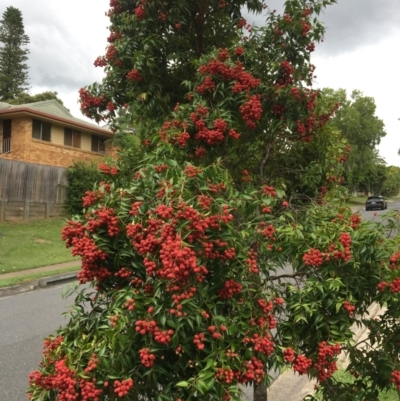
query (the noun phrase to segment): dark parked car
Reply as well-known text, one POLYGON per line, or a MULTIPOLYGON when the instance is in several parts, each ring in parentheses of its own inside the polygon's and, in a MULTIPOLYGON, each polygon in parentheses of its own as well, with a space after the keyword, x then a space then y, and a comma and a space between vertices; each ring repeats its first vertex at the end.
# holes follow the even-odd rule
POLYGON ((365 206, 366 211, 374 209, 380 209, 382 210, 387 209, 387 203, 383 196, 379 195, 375 195, 373 196, 369 196, 367 199, 365 206))

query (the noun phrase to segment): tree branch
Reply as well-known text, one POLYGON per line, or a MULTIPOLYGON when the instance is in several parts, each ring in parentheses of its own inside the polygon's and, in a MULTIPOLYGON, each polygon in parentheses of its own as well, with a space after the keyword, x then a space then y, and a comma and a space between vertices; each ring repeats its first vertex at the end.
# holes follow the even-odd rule
POLYGON ((303 276, 307 274, 304 272, 297 272, 299 273, 288 274, 284 274, 277 276, 271 276, 267 279, 272 281, 274 280, 277 280, 283 278, 295 278, 299 276, 303 276))

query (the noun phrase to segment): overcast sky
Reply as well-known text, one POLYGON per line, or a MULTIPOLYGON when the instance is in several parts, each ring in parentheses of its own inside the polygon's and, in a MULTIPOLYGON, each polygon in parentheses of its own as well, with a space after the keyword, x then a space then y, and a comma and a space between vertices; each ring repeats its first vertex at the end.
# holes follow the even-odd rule
MULTIPOLYGON (((400 5, 399 0, 339 0, 337 4, 328 7, 320 17, 327 27, 324 43, 319 45, 313 55, 313 62, 316 66, 316 87, 345 88, 349 94, 354 89, 360 90, 367 96, 374 97, 377 105, 377 114, 385 123, 387 134, 379 147, 380 155, 386 160, 387 164, 400 166, 400 157, 396 154, 400 146, 400 111, 399 104, 400 82, 400 5)), ((102 69, 93 67, 93 62, 99 55, 103 55, 106 46, 108 19, 105 14, 109 7, 109 0, 73 0, 65 1, 43 0, 8 0, 0 0, 0 15, 10 5, 21 10, 26 32, 30 38, 29 71, 32 95, 48 90, 59 92, 60 97, 75 116, 82 118, 77 101, 79 88, 102 79, 102 69)), ((283 0, 271 0, 266 3, 272 8, 279 10, 284 2, 283 0)))

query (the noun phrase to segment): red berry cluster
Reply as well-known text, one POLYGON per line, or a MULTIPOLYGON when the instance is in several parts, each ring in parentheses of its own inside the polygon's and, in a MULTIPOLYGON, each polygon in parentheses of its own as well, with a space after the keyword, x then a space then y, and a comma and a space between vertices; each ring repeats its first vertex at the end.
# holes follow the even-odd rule
POLYGON ((80 108, 83 114, 84 114, 88 117, 92 116, 91 115, 90 113, 92 108, 96 108, 105 107, 105 106, 108 102, 108 100, 104 94, 100 97, 92 96, 89 92, 89 91, 83 88, 82 87, 79 91, 80 103, 81 103, 80 108))
POLYGON ((263 111, 261 103, 261 95, 254 95, 249 97, 247 101, 242 105, 241 105, 239 109, 246 124, 250 129, 254 130, 256 127, 256 122, 260 120, 263 111))
POLYGON ((126 278, 130 278, 132 275, 132 271, 124 267, 123 267, 116 272, 114 274, 115 277, 126 278))
POLYGON ((113 43, 122 38, 122 34, 119 32, 115 31, 111 31, 111 32, 107 40, 109 43, 113 43))
POLYGON ((207 211, 210 210, 210 206, 212 202, 212 198, 206 195, 199 195, 197 198, 200 208, 207 210, 207 211))
POLYGON ((185 174, 186 174, 188 178, 193 178, 195 177, 202 172, 202 170, 201 168, 197 168, 193 166, 190 165, 185 168, 185 174))
POLYGON ((200 350, 204 349, 205 345, 204 346, 205 337, 204 333, 202 333, 194 335, 193 343, 194 343, 198 350, 200 350))
POLYGON ((155 332, 155 328, 157 328, 157 323, 153 320, 149 321, 141 320, 137 320, 135 323, 135 331, 141 334, 142 335, 146 335, 147 333, 151 333, 151 334, 155 332))
POLYGON ((396 252, 390 259, 390 266, 389 264, 390 269, 395 270, 399 269, 400 265, 400 252, 396 252))
MULTIPOLYGON (((243 65, 239 60, 232 65, 229 65, 223 61, 216 59, 212 59, 206 64, 200 67, 198 71, 201 75, 206 76, 205 79, 212 76, 217 77, 223 81, 232 81, 233 83, 232 89, 234 93, 247 92, 258 87, 261 83, 260 79, 256 79, 253 75, 245 71, 243 65)), ((224 57, 229 58, 229 54, 224 52, 224 57)))
POLYGON ((136 17, 138 20, 142 20, 145 16, 145 11, 142 4, 140 4, 136 9, 135 7, 134 13, 136 17))
POLYGON ((290 346, 283 351, 283 357, 285 361, 290 363, 294 361, 295 356, 294 351, 290 346))
POLYGON ((204 158, 207 153, 206 149, 203 147, 197 147, 199 148, 195 149, 194 155, 198 158, 204 158))
POLYGON ((261 308, 264 314, 267 315, 272 311, 273 307, 273 302, 271 301, 267 301, 263 299, 261 299, 257 301, 258 304, 261 308))
MULTIPOLYGON (((274 225, 269 224, 264 230, 263 228, 263 235, 270 239, 274 239, 275 229, 273 226, 274 225)), ((264 226, 264 224, 261 224, 261 226, 264 226)), ((263 221, 262 223, 264 223, 263 221)))
POLYGON ((119 14, 121 11, 121 7, 119 1, 120 0, 110 0, 110 7, 114 10, 112 11, 116 14, 119 14))
POLYGON ((78 401, 79 393, 77 386, 77 381, 75 378, 75 372, 66 366, 66 359, 62 359, 55 362, 54 367, 55 373, 45 376, 41 373, 37 371, 31 373, 29 377, 29 381, 39 387, 49 390, 57 391, 58 401, 78 401))
POLYGON ((245 51, 242 46, 238 46, 234 51, 234 55, 238 57, 242 56, 245 52, 245 51))
POLYGON ((87 366, 84 371, 87 373, 95 369, 96 369, 97 365, 100 361, 97 357, 97 355, 96 354, 92 354, 92 355, 87 365, 87 366))
POLYGON ((277 194, 275 188, 271 186, 265 185, 263 188, 263 193, 266 194, 271 197, 276 197, 277 194))
POLYGON ((43 354, 44 356, 49 355, 60 346, 65 337, 62 336, 59 336, 55 337, 50 337, 44 340, 43 345, 43 354))
POLYGON ((117 58, 118 52, 116 48, 113 44, 110 44, 107 49, 105 57, 106 60, 110 62, 111 61, 115 60, 117 58))
POLYGON ((294 71, 293 67, 289 61, 285 60, 280 63, 281 71, 281 75, 278 81, 279 84, 283 85, 287 85, 292 83, 293 81, 292 76, 294 72, 294 71))
POLYGON ((208 92, 214 92, 216 88, 216 85, 212 78, 210 76, 206 76, 201 85, 197 86, 195 90, 200 94, 203 95, 207 93, 208 92))
POLYGON ((171 341, 171 337, 174 333, 175 332, 171 329, 166 331, 162 331, 157 328, 159 327, 155 327, 154 332, 154 340, 159 343, 162 344, 167 344, 171 341))
POLYGON ((255 274, 258 274, 259 272, 257 260, 257 253, 255 250, 251 249, 248 253, 248 256, 246 260, 246 266, 247 266, 249 271, 255 274))
POLYGON ((394 370, 391 374, 391 376, 390 381, 395 385, 398 390, 400 390, 400 370, 394 370))
POLYGON ((232 383, 233 380, 235 375, 234 374, 233 370, 230 368, 218 368, 216 373, 215 374, 216 379, 219 381, 227 383, 227 384, 232 383))
POLYGON ((239 28, 242 28, 247 25, 247 21, 244 19, 240 19, 237 24, 238 29, 239 28))
POLYGON ((353 214, 350 218, 351 226, 353 229, 358 229, 362 220, 362 219, 361 215, 357 214, 353 214))
POLYGON ((115 210, 112 208, 106 209, 102 204, 99 209, 95 210, 92 215, 94 216, 88 218, 87 228, 88 232, 93 233, 97 231, 100 227, 105 226, 107 227, 107 232, 110 237, 114 237, 118 235, 121 230, 119 227, 119 219, 115 214, 115 210))
POLYGON ((307 21, 303 19, 302 21, 301 19, 301 25, 302 31, 301 33, 303 37, 307 36, 311 29, 311 25, 307 23, 307 21))
POLYGON ((246 361, 245 366, 245 372, 235 372, 235 375, 240 383, 244 384, 250 381, 254 381, 255 383, 259 383, 263 379, 265 375, 264 367, 264 363, 259 359, 253 356, 251 360, 246 361))
POLYGON ((245 182, 251 182, 252 180, 252 178, 249 172, 247 171, 249 170, 243 170, 242 175, 242 181, 245 182))
POLYGON ((107 164, 103 163, 102 162, 99 166, 100 170, 105 174, 110 175, 114 175, 112 176, 118 175, 118 170, 116 167, 112 166, 108 166, 107 164))
POLYGON ((110 325, 115 328, 115 326, 116 328, 118 323, 119 317, 118 313, 117 315, 111 316, 110 319, 110 325))
POLYGON ((352 258, 350 246, 352 241, 351 238, 350 234, 346 233, 341 233, 341 234, 339 238, 339 242, 341 243, 344 248, 344 252, 338 251, 334 251, 333 255, 335 259, 342 259, 346 262, 352 258))
POLYGON ((304 255, 302 259, 307 266, 320 267, 323 263, 323 255, 320 250, 312 248, 310 248, 304 255))
POLYGON ((134 299, 126 299, 128 300, 124 303, 123 307, 127 309, 129 311, 130 311, 134 310, 135 306, 135 302, 134 299))
POLYGON ((337 364, 333 359, 340 354, 341 350, 340 344, 333 345, 329 345, 324 341, 318 344, 318 356, 316 361, 314 367, 318 372, 318 380, 322 382, 330 377, 337 369, 337 364))
POLYGON ((130 377, 129 379, 123 380, 122 381, 116 380, 114 383, 114 393, 115 393, 121 398, 127 395, 129 391, 133 388, 134 382, 130 377))
POLYGON ((271 336, 268 332, 267 334, 263 336, 259 336, 258 334, 254 334, 253 338, 244 338, 243 342, 246 343, 250 343, 254 344, 254 351, 258 352, 267 356, 271 355, 274 350, 274 343, 271 339, 271 336))
POLYGON ((101 56, 97 57, 93 64, 94 64, 95 67, 103 67, 107 65, 107 59, 106 61, 105 57, 104 57, 101 56))
POLYGON ((355 306, 350 303, 349 301, 345 300, 343 303, 344 310, 345 308, 349 314, 350 315, 354 315, 355 310, 355 306))
POLYGON ((238 140, 240 137, 240 133, 239 133, 233 129, 230 129, 228 134, 229 136, 230 137, 236 140, 238 140))
POLYGON ((297 355, 293 364, 293 369, 301 375, 306 374, 308 373, 308 369, 312 366, 312 360, 302 355, 297 355))
POLYGON ((150 349, 148 348, 144 348, 139 351, 139 355, 141 360, 141 362, 144 366, 149 368, 149 367, 153 366, 156 357, 155 355, 150 353, 150 349))
POLYGON ((386 281, 381 281, 383 282, 380 282, 377 286, 378 291, 382 292, 385 291, 386 287, 390 286, 389 285, 386 281))
POLYGON ((81 227, 78 228, 75 224, 70 224, 74 222, 69 222, 67 226, 63 228, 62 235, 67 247, 73 247, 72 252, 72 256, 81 256, 82 262, 82 269, 78 274, 78 278, 82 284, 97 278, 100 282, 112 274, 109 271, 99 265, 106 259, 108 255, 97 247, 93 239, 88 237, 84 232, 85 229, 83 225, 83 232, 81 227))
POLYGON ((236 295, 237 294, 242 290, 242 285, 238 283, 232 279, 228 279, 224 284, 224 287, 218 291, 218 295, 220 299, 229 299, 236 295))
POLYGON ((142 77, 137 69, 133 69, 126 74, 126 78, 129 80, 136 81, 138 82, 142 80, 142 77))
POLYGON ((390 287, 390 291, 394 293, 400 292, 400 278, 396 278, 391 282, 390 287))

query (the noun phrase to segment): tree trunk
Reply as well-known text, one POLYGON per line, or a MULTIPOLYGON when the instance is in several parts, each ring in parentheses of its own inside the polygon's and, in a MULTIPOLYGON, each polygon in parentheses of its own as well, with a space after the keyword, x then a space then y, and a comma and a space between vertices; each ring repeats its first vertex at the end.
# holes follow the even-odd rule
POLYGON ((267 401, 267 386, 265 385, 266 384, 262 382, 257 385, 254 386, 253 399, 253 401, 267 401))

